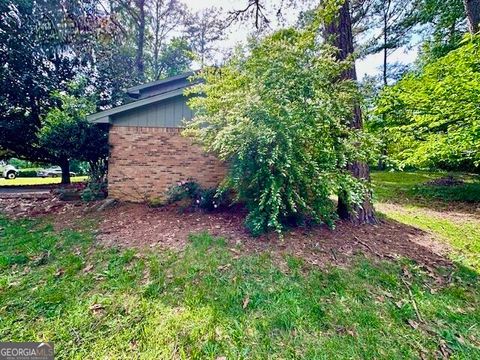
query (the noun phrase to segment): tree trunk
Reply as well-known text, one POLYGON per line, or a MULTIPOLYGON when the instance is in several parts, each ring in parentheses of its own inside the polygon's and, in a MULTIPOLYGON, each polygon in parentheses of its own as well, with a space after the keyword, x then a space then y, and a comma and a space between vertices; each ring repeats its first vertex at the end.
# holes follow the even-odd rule
MULTIPOLYGON (((338 59, 342 61, 346 60, 354 51, 351 19, 348 0, 346 0, 340 9, 338 16, 331 23, 326 25, 325 30, 326 40, 339 49, 338 55, 338 59)), ((355 223, 376 223, 376 219, 370 193, 366 194, 362 205, 354 208, 350 208, 347 203, 345 193, 341 192, 338 197, 338 205, 337 212, 341 219, 349 220, 355 223)), ((370 182, 370 173, 368 164, 356 161, 348 165, 348 169, 354 177, 370 182)), ((354 108, 352 119, 349 125, 354 129, 359 129, 363 128, 362 114, 360 106, 357 104, 354 108)), ((345 79, 357 80, 355 64, 354 62, 351 67, 341 76, 345 79)))
POLYGON ((464 0, 464 4, 468 21, 469 27, 469 31, 473 34, 477 34, 480 30, 480 0, 464 0))
POLYGON ((388 62, 387 64, 388 58, 388 20, 390 4, 390 1, 388 0, 387 3, 386 9, 384 9, 383 26, 383 80, 384 86, 387 86, 388 82, 387 76, 388 62))
POLYGON ((144 54, 145 32, 146 25, 145 12, 145 0, 137 0, 136 2, 138 10, 138 28, 137 41, 136 58, 135 65, 136 63, 137 74, 140 80, 144 80, 144 54))
POLYGON ((154 36, 153 53, 154 73, 154 80, 158 80, 160 76, 159 68, 159 64, 160 42, 160 36, 159 38, 160 30, 160 12, 161 2, 156 0, 155 5, 155 13, 154 36))
POLYGON ((71 183, 70 176, 70 167, 69 160, 67 159, 60 161, 60 165, 62 172, 62 179, 61 184, 69 184, 71 183))

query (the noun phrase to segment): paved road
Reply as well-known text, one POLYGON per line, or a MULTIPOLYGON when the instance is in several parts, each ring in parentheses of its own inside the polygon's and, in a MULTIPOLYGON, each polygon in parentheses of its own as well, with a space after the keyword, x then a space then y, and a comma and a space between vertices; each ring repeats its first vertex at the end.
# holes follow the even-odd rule
POLYGON ((8 187, 0 186, 0 196, 1 198, 2 194, 15 195, 21 195, 42 194, 47 194, 49 193, 51 189, 47 188, 37 187, 27 187, 23 186, 13 187, 8 187))

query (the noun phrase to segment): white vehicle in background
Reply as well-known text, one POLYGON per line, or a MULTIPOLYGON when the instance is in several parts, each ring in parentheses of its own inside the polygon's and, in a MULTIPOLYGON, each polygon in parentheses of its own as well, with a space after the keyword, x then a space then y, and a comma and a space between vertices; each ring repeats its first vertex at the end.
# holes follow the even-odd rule
POLYGON ((19 171, 19 170, 14 167, 14 166, 6 164, 5 162, 0 162, 0 171, 3 178, 7 179, 12 180, 16 178, 19 171))
MULTIPOLYGON (((61 177, 62 175, 62 171, 60 167, 59 166, 55 166, 47 169, 41 169, 37 171, 37 177, 45 178, 48 177, 61 177)), ((70 172, 70 175, 71 177, 76 176, 76 173, 72 172, 70 172)))

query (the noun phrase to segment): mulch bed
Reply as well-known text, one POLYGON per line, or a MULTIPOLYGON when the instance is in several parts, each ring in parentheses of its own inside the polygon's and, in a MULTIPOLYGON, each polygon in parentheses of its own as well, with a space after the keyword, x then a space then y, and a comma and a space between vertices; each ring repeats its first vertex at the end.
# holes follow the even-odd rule
POLYGON ((83 206, 80 202, 70 202, 62 201, 51 193, 46 191, 47 192, 36 193, 18 194, 14 193, 10 194, 1 194, 0 203, 0 211, 10 217, 15 218, 29 217, 31 218, 53 214, 58 215, 58 214, 70 212, 74 208, 83 206))
POLYGON ((180 213, 176 208, 154 209, 136 204, 120 204, 115 208, 108 210, 99 228, 98 240, 110 246, 145 248, 154 247, 166 248, 181 251, 187 243, 189 234, 203 232, 226 239, 233 253, 268 251, 280 259, 287 253, 304 258, 307 263, 321 267, 332 264, 341 265, 348 265, 356 253, 379 259, 396 259, 407 257, 426 267, 448 266, 452 263, 445 257, 448 248, 434 240, 429 234, 420 230, 391 220, 381 222, 377 225, 367 225, 357 226, 347 222, 338 222, 334 231, 324 226, 318 226, 310 228, 296 228, 286 233, 282 239, 275 234, 254 238, 250 236, 243 225, 245 212, 237 208, 227 211, 212 213, 180 213))
POLYGON ((309 264, 322 267, 333 264, 339 266, 348 266, 356 254, 363 254, 371 258, 395 260, 406 256, 429 269, 439 266, 448 266, 452 264, 445 256, 448 250, 447 246, 439 243, 429 234, 418 229, 390 220, 383 220, 377 225, 368 225, 356 226, 347 222, 338 222, 334 231, 322 225, 310 228, 296 228, 286 233, 282 239, 275 234, 266 235, 256 238, 251 237, 243 225, 245 213, 243 209, 237 208, 211 213, 193 212, 181 213, 177 207, 159 208, 150 208, 141 204, 118 204, 104 211, 98 212, 98 203, 86 203, 79 201, 62 201, 52 194, 33 194, 15 198, 4 197, 0 199, 0 208, 3 213, 13 218, 50 216, 57 228, 74 228, 82 220, 90 218, 100 222, 96 232, 97 239, 100 243, 110 246, 143 249, 155 247, 177 251, 182 251, 187 243, 189 234, 194 233, 207 232, 212 235, 225 238, 231 251, 236 255, 246 252, 269 252, 282 263, 285 254, 289 254, 301 257, 309 264))

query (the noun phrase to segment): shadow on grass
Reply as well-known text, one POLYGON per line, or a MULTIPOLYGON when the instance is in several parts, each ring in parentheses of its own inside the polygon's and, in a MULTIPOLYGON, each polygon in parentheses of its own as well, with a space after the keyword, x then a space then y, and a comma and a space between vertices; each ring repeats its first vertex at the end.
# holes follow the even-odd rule
POLYGON ((381 202, 387 202, 405 205, 423 207, 439 210, 444 210, 446 209, 470 213, 475 210, 480 201, 480 177, 477 175, 456 173, 451 175, 455 179, 460 180, 464 183, 447 186, 436 185, 428 183, 448 175, 445 173, 421 172, 373 172, 372 175, 374 194, 374 200, 381 202))

